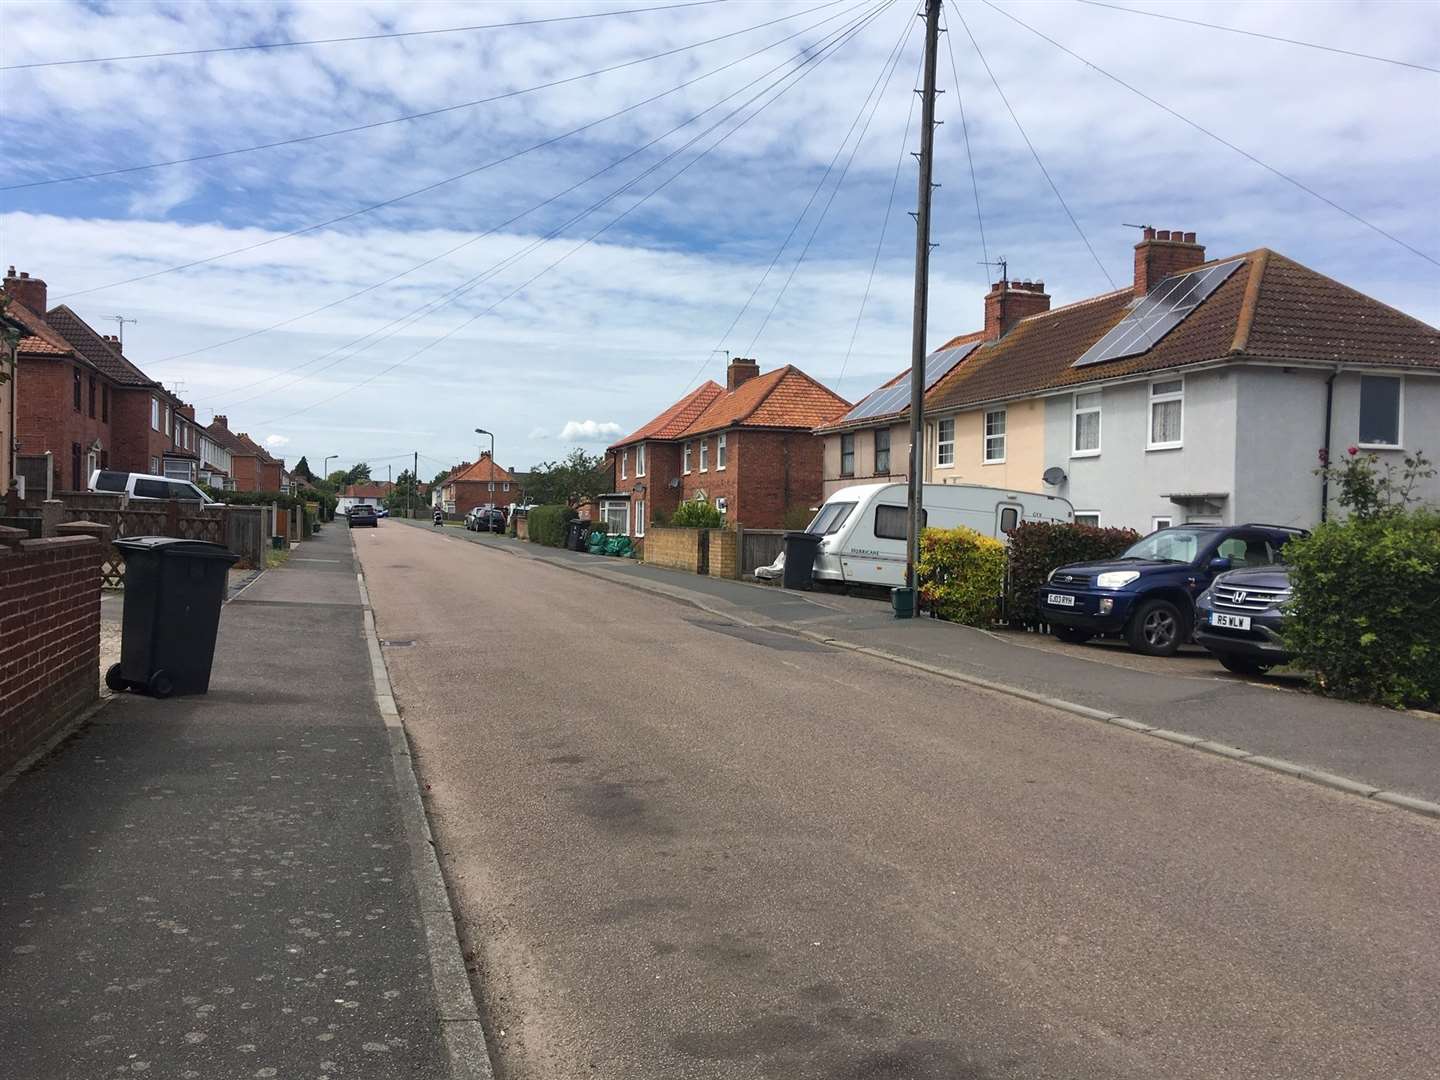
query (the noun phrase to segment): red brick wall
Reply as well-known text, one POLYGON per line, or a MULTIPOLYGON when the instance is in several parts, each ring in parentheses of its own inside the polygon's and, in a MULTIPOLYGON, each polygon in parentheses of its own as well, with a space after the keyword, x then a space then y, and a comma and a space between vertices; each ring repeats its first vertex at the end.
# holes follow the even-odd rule
MULTIPOLYGON (((111 423, 102 420, 102 391, 97 384, 96 417, 91 419, 88 412, 88 381, 90 369, 81 368, 82 385, 81 410, 76 412, 73 405, 73 373, 76 366, 72 362, 26 358, 19 361, 17 378, 17 433, 22 454, 37 454, 49 450, 54 454, 55 491, 73 490, 72 444, 79 443, 82 448, 82 474, 85 468, 84 455, 96 438, 109 451, 112 466, 116 457, 112 436, 115 400, 112 388, 111 423)), ((89 479, 88 475, 81 475, 82 489, 89 479)))
POLYGON ((161 417, 162 431, 155 431, 151 426, 151 402, 154 395, 148 390, 137 388, 112 390, 112 427, 114 432, 115 444, 111 454, 111 466, 117 469, 135 472, 152 473, 152 458, 160 458, 163 471, 163 453, 173 445, 173 439, 165 436, 163 429, 163 401, 161 417))
POLYGON ((782 528, 786 509, 812 507, 822 501, 824 440, 807 432, 769 432, 744 430, 730 432, 730 470, 734 470, 735 496, 729 507, 728 520, 753 528, 782 528))
MULTIPOLYGON (((717 468, 718 455, 717 451, 718 435, 713 433, 704 437, 688 440, 692 444, 691 473, 682 475, 681 493, 686 501, 693 499, 698 492, 703 491, 711 505, 719 498, 726 498, 728 521, 735 521, 737 485, 736 452, 738 432, 730 431, 727 435, 727 466, 723 471, 717 468), (707 471, 700 472, 700 447, 702 442, 707 444, 707 471)), ((683 441, 679 447, 679 465, 683 467, 683 441)))
POLYGON ((454 487, 455 501, 455 514, 464 516, 473 508, 489 505, 505 508, 512 502, 516 502, 521 494, 519 483, 511 481, 509 491, 505 490, 506 481, 501 479, 494 482, 495 491, 489 490, 490 481, 458 481, 449 486, 454 487))
POLYGON ((635 505, 638 501, 644 501, 647 528, 657 517, 668 518, 680 501, 683 488, 671 487, 671 481, 680 475, 681 451, 679 444, 646 442, 646 473, 643 477, 635 475, 635 446, 629 447, 628 476, 622 480, 617 456, 614 465, 614 492, 630 493, 632 501, 631 536, 636 534, 635 505), (645 491, 635 492, 636 485, 644 485, 645 491))
POLYGON ((236 482, 236 490, 251 492, 265 490, 260 486, 259 465, 259 459, 253 456, 232 452, 232 465, 231 476, 236 482))
POLYGON ((98 697, 101 542, 88 536, 23 541, 18 548, 0 547, 0 774, 34 751, 98 697))

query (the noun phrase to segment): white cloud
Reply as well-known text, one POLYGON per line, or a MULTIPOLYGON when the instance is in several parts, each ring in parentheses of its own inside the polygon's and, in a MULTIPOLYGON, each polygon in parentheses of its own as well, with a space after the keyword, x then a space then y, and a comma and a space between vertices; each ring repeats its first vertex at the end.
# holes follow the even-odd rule
POLYGON ((547 429, 538 426, 531 429, 527 438, 532 441, 546 439, 548 435, 547 429))
POLYGON ((264 441, 267 447, 276 449, 282 448, 290 443, 291 439, 287 436, 276 434, 271 434, 266 437, 264 441))
POLYGON ((601 442, 622 435, 625 431, 619 424, 612 422, 598 422, 593 420, 573 421, 566 422, 559 435, 561 442, 585 442, 590 443, 601 442))

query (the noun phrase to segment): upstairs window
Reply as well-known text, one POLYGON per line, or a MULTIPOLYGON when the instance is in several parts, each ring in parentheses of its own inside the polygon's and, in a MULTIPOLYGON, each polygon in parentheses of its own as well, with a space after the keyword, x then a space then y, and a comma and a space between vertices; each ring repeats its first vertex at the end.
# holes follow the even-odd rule
POLYGON ((716 465, 717 471, 722 471, 726 469, 727 465, 727 433, 722 433, 717 436, 716 447, 716 465))
POLYGON ((163 409, 164 425, 164 433, 167 437, 172 435, 172 414, 170 406, 166 404, 163 409))
POLYGON ((692 443, 687 441, 683 446, 683 472, 688 475, 692 470, 692 443))
POLYGON ((854 475, 854 465, 855 451, 854 447, 855 439, 854 434, 842 434, 840 438, 840 475, 844 477, 850 477, 854 475))
POLYGON ((1362 375, 1361 379, 1358 442, 1364 448, 1395 448, 1401 446, 1402 379, 1398 377, 1362 375))
POLYGON ((620 466, 620 475, 621 479, 628 479, 629 453, 628 449, 622 452, 620 466))
POLYGON ((985 429, 984 452, 984 462, 989 463, 1003 463, 1006 459, 1006 425, 1007 421, 1006 410, 1001 409, 986 412, 984 418, 985 429))
POLYGON ((151 406, 151 421, 152 430, 160 431, 160 404, 158 399, 152 397, 151 406))
POLYGON ((1184 382, 1182 378, 1155 382, 1150 384, 1150 413, 1148 450, 1179 448, 1183 440, 1184 382))
POLYGON ((1101 443, 1101 392, 1074 394, 1074 412, 1072 456, 1090 456, 1099 454, 1101 443))
POLYGON ((82 408, 82 378, 80 370, 77 366, 73 371, 73 407, 76 412, 80 412, 82 408))
POLYGON ((954 464, 955 448, 955 420, 952 416, 939 421, 936 427, 937 438, 936 445, 936 466, 950 466, 954 464))
POLYGON ((95 419, 97 410, 97 381, 96 377, 92 375, 88 381, 88 416, 95 419))
POLYGON ((890 471, 890 429, 877 429, 874 433, 874 475, 879 476, 887 476, 890 471))
POLYGON ((637 478, 643 478, 646 474, 645 445, 643 442, 636 446, 635 469, 635 474, 637 478))
POLYGON ((699 443, 699 471, 704 472, 708 471, 708 439, 701 439, 699 443))

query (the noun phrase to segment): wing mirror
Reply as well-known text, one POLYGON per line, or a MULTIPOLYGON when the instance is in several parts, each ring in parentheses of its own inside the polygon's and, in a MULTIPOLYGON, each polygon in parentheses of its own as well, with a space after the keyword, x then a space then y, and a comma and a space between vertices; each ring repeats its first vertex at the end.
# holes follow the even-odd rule
POLYGON ((1209 563, 1209 570, 1216 573, 1227 571, 1232 568, 1232 560, 1228 557, 1218 556, 1211 559, 1209 563))

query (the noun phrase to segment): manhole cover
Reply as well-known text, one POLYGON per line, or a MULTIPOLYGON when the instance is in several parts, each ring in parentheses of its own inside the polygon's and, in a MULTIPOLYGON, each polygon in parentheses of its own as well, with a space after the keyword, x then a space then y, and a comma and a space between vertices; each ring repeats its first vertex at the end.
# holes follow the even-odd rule
POLYGON ((380 643, 383 647, 411 647, 415 645, 415 640, 411 639, 382 639, 380 643))

